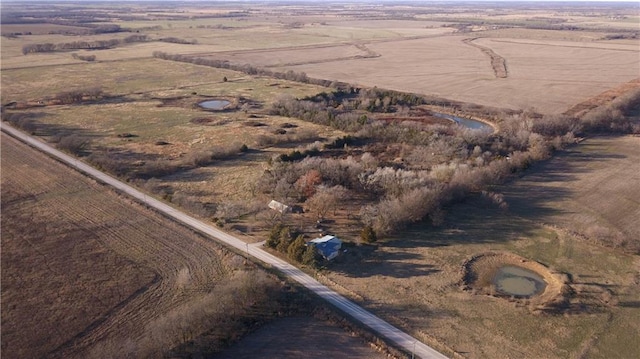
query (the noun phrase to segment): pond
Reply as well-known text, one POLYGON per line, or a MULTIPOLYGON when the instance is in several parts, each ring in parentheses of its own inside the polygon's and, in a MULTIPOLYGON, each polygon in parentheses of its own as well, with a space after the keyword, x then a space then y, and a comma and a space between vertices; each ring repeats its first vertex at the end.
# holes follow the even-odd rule
POLYGON ((213 110, 221 110, 223 109, 230 104, 230 101, 224 100, 209 100, 201 102, 198 105, 203 108, 213 110))
POLYGON ((503 294, 519 297, 530 297, 542 293, 545 289, 547 284, 541 276, 530 270, 515 266, 504 266, 499 268, 493 280, 497 290, 503 294))
POLYGON ((462 126, 472 129, 478 129, 476 130, 485 129, 491 129, 491 126, 483 122, 470 119, 442 113, 432 112, 433 115, 440 118, 444 118, 453 121, 462 126))

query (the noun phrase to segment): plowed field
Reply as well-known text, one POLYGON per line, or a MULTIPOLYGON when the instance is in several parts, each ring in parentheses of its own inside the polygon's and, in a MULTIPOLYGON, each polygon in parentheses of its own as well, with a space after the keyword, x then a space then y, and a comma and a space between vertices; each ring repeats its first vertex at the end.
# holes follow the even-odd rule
POLYGON ((102 339, 128 337, 135 340, 149 322, 189 299, 188 293, 209 289, 230 273, 229 260, 233 256, 208 240, 154 213, 115 195, 111 191, 7 136, 2 135, 2 357, 82 357, 89 347, 102 339), (187 269, 190 279, 187 284, 178 273, 187 269))

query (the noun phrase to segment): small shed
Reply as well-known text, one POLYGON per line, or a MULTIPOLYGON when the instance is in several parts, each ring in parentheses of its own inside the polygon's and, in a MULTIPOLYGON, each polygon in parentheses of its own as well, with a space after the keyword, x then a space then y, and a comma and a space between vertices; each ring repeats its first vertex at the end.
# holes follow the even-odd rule
POLYGON ((268 207, 283 214, 287 213, 291 211, 291 207, 280 202, 273 200, 268 204, 268 207))
POLYGON ((327 235, 320 238, 314 239, 307 242, 307 245, 311 245, 315 246, 319 253, 327 260, 331 260, 338 256, 341 248, 342 243, 340 239, 335 236, 331 235, 327 235))

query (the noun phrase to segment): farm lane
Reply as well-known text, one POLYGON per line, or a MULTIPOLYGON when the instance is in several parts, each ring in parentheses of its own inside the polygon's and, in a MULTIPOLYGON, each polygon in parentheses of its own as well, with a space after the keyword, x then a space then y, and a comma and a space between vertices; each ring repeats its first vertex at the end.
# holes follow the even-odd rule
POLYGON ((83 173, 111 186, 187 226, 197 230, 234 248, 239 252, 243 252, 275 268, 290 278, 303 285, 328 302, 406 351, 424 359, 441 359, 447 357, 430 347, 378 317, 327 287, 289 263, 274 256, 258 247, 250 246, 245 242, 235 237, 184 213, 120 181, 115 178, 55 149, 47 144, 21 132, 3 122, 0 126, 0 130, 52 156, 83 173))

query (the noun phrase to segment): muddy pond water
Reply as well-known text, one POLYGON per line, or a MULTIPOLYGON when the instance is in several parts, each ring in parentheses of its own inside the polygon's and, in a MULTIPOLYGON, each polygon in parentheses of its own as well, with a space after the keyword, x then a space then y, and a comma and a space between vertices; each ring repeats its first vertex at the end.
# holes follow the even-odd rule
POLYGON ((499 269, 494 277, 493 282, 496 287, 497 291, 503 294, 519 297, 530 297, 542 293, 545 289, 547 284, 541 276, 534 272, 517 266, 504 266, 499 269))
POLYGON ((203 108, 211 110, 221 110, 223 109, 230 104, 230 101, 224 100, 209 100, 201 102, 198 105, 203 108))
POLYGON ((480 130, 490 130, 492 127, 484 122, 478 121, 472 119, 464 118, 452 115, 441 113, 436 112, 432 112, 433 115, 440 118, 444 118, 455 122, 460 125, 471 129, 480 130))

